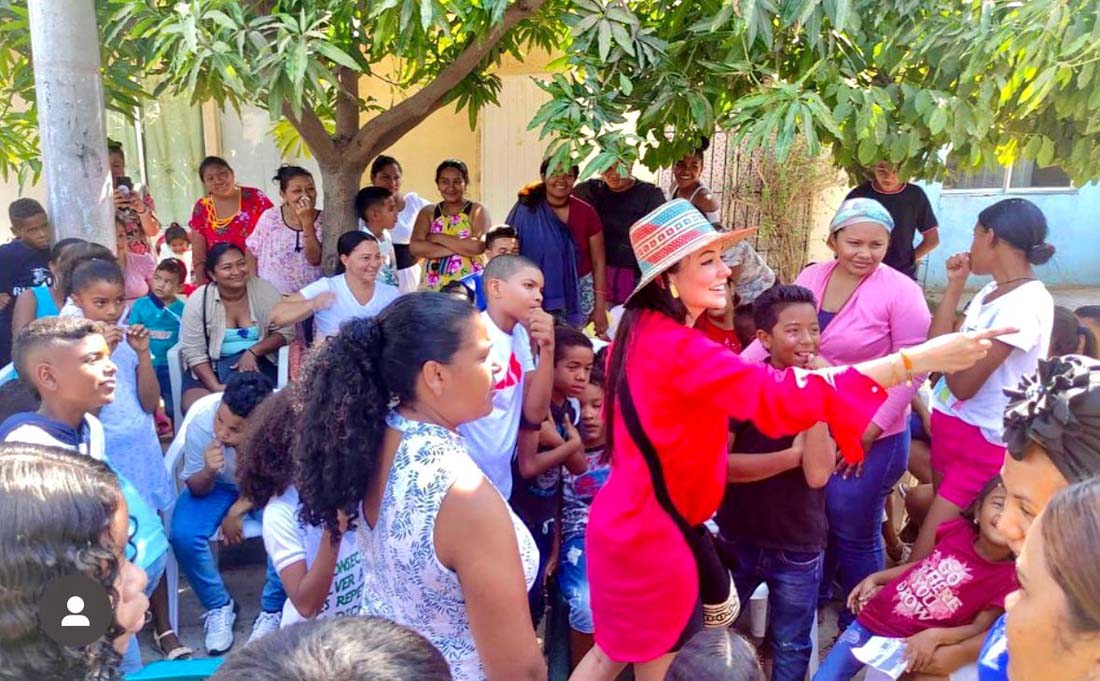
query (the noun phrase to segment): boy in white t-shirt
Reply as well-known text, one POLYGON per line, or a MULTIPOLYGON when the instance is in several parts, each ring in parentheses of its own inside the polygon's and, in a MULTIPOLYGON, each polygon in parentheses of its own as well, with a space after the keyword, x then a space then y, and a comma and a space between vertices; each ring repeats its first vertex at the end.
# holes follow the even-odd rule
POLYGON ((549 412, 554 370, 554 319, 542 309, 543 274, 532 261, 517 255, 499 255, 488 263, 483 275, 488 308, 482 314, 492 344, 489 359, 494 369, 493 411, 487 416, 459 427, 459 432, 465 437, 470 455, 506 499, 510 498, 512 487, 511 462, 515 452, 519 429, 523 427, 537 431, 549 412), (533 348, 538 348, 538 361, 534 359, 533 348))

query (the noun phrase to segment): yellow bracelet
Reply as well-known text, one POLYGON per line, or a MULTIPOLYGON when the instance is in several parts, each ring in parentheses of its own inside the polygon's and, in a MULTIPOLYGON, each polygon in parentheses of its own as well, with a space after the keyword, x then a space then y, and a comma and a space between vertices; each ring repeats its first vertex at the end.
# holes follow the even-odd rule
POLYGON ((903 351, 899 351, 899 355, 901 358, 905 372, 906 378, 906 386, 912 386, 914 381, 913 371, 914 367, 911 358, 903 351))

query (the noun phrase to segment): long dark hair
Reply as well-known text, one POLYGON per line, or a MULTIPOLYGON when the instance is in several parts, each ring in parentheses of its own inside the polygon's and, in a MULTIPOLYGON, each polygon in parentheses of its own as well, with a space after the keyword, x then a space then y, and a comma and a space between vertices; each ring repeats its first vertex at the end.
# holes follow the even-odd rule
POLYGON ((360 504, 377 470, 379 453, 386 428, 385 419, 392 399, 405 404, 416 401, 415 389, 422 367, 430 361, 448 364, 462 345, 469 321, 476 313, 476 309, 451 295, 423 291, 399 297, 374 318, 355 318, 344 323, 340 331, 308 361, 301 387, 303 391, 303 407, 298 438, 293 450, 299 471, 298 490, 303 507, 302 519, 310 525, 322 525, 329 530, 334 542, 340 538, 336 512, 343 510, 353 522, 360 515, 360 504))
POLYGON ((39 625, 39 606, 49 584, 60 577, 80 574, 98 582, 116 604, 120 598, 114 586, 120 567, 109 529, 122 499, 116 476, 102 462, 55 448, 25 444, 0 444, 0 576, 2 612, 0 623, 0 679, 75 679, 95 681, 122 678, 118 668, 120 657, 111 644, 124 631, 115 623, 103 638, 79 649, 60 645, 44 634, 39 625))
POLYGON ((281 165, 272 180, 280 186, 280 192, 285 193, 288 187, 290 181, 296 177, 306 177, 313 179, 312 173, 302 167, 294 165, 281 165))
MULTIPOLYGON (((533 211, 546 199, 547 192, 544 178, 539 181, 529 184, 524 187, 518 192, 517 197, 518 202, 533 211)), ((539 172, 541 177, 545 177, 551 159, 545 159, 541 162, 539 172)), ((574 165, 569 168, 569 173, 575 177, 579 175, 579 166, 574 165)))
POLYGON ((198 167, 198 173, 200 181, 204 181, 206 171, 212 168, 223 168, 232 172, 234 171, 226 160, 217 156, 206 156, 200 163, 198 167))
MULTIPOLYGON (((648 312, 663 314, 679 324, 685 324, 687 319, 687 309, 679 299, 673 298, 669 290, 666 273, 651 282, 633 296, 625 305, 625 309, 616 331, 607 376, 605 395, 606 447, 604 457, 605 462, 610 459, 613 451, 613 437, 615 413, 615 406, 618 394, 622 389, 626 360, 636 337, 636 327, 642 316, 648 312)), ((681 267, 678 262, 667 271, 674 274, 681 267)))
POLYGON ((90 242, 72 244, 60 252, 57 264, 57 276, 60 282, 60 289, 64 297, 70 296, 74 292, 71 285, 74 272, 80 265, 92 260, 103 260, 117 263, 116 256, 107 248, 97 243, 90 242))

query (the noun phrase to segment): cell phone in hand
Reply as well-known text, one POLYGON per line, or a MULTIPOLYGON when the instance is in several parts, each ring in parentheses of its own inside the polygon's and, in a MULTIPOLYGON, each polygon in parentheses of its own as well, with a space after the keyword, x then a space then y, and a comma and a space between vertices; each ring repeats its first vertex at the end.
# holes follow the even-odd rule
POLYGON ((132 193, 133 189, 133 183, 132 179, 128 176, 121 176, 116 179, 115 186, 120 189, 124 187, 126 188, 126 193, 132 193))

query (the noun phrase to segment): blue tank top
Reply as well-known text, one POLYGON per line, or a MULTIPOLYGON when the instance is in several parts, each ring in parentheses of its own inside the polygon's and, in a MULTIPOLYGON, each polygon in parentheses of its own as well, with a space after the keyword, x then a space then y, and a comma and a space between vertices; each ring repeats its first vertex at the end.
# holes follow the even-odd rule
POLYGON ((46 317, 54 317, 59 315, 59 310, 53 299, 48 285, 43 284, 32 288, 36 302, 35 320, 46 317))

